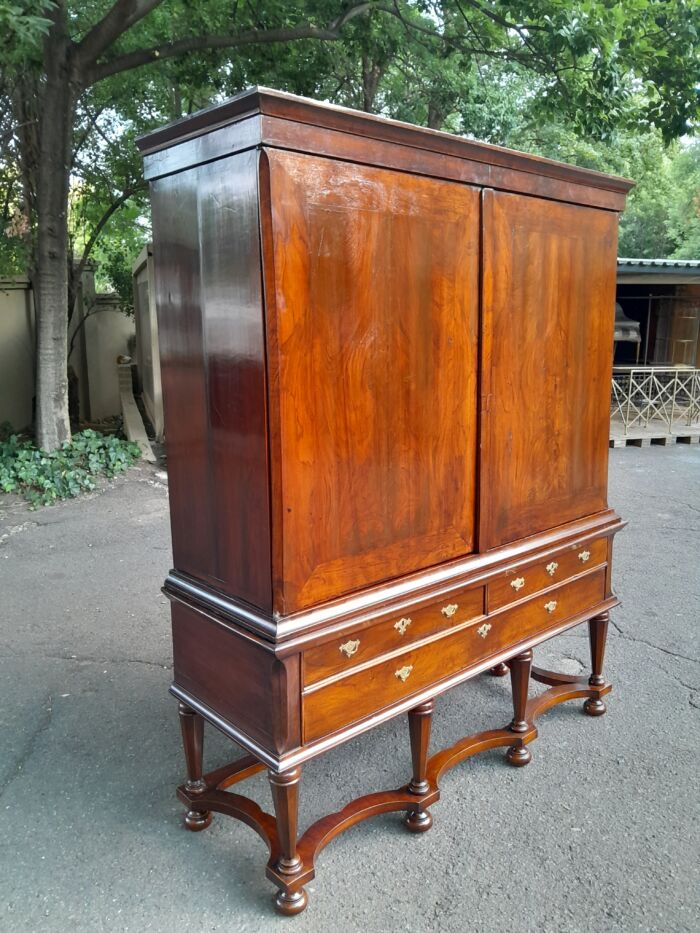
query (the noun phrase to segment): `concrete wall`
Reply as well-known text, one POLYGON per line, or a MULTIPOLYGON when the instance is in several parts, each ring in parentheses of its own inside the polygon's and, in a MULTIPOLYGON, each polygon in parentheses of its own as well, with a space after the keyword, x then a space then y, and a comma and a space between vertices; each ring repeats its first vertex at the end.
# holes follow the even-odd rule
MULTIPOLYGON (((81 291, 69 330, 69 340, 75 334, 74 348, 68 363, 79 380, 79 398, 80 421, 95 421, 122 414, 116 361, 118 356, 129 354, 129 338, 135 334, 134 320, 121 313, 115 295, 94 295, 93 270, 88 270, 83 280, 81 291), (88 315, 83 325, 79 326, 83 315, 88 315)), ((32 295, 27 279, 0 279, 0 423, 7 421, 16 429, 28 428, 32 425, 35 375, 35 328, 32 295)))
POLYGON ((34 317, 31 291, 27 280, 17 279, 13 280, 0 280, 0 423, 8 422, 16 429, 22 429, 31 425, 33 418, 35 338, 34 329, 34 317))
POLYGON ((121 408, 117 362, 117 357, 129 355, 129 340, 135 333, 134 319, 126 316, 119 308, 118 303, 113 296, 97 295, 84 325, 84 353, 86 362, 90 421, 98 421, 121 413, 121 408))
POLYGON ((136 336, 136 355, 142 400, 158 440, 162 440, 164 431, 163 407, 157 323, 154 292, 152 248, 149 243, 140 253, 132 268, 133 277, 136 336))

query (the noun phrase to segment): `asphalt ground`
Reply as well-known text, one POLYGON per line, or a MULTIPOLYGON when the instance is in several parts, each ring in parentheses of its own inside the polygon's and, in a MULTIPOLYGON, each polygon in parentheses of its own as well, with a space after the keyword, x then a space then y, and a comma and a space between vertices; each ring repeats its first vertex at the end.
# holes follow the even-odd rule
MULTIPOLYGON (((700 695, 700 446, 611 450, 611 503, 630 524, 617 538, 614 580, 623 605, 613 613, 605 670, 615 686, 606 716, 594 720, 581 713, 581 700, 557 707, 541 718, 530 766, 515 770, 504 764, 502 749, 485 753, 456 767, 444 777, 431 831, 415 837, 403 830, 398 813, 365 822, 333 841, 319 858, 306 913, 292 919, 277 918, 272 909, 273 885, 264 878, 265 846, 248 827, 220 815, 204 833, 187 833, 174 792, 184 773, 175 700, 168 693, 171 660, 168 605, 158 589, 171 563, 166 486, 154 467, 142 465, 92 496, 32 513, 16 497, 0 497, 0 814, 0 928, 4 931, 277 931, 510 931, 697 931, 700 927, 698 750, 700 695)), ((299 819, 302 827, 359 794, 405 783, 410 764, 406 723, 400 717, 305 766, 299 819)), ((503 725, 510 716, 509 680, 480 677, 438 699, 431 746, 434 750, 476 730, 503 725)), ((536 663, 575 672, 589 664, 585 625, 537 649, 536 663)), ((236 756, 227 739, 207 729, 206 768, 212 768, 236 756)), ((262 774, 247 781, 247 791, 270 810, 267 782, 262 774)))

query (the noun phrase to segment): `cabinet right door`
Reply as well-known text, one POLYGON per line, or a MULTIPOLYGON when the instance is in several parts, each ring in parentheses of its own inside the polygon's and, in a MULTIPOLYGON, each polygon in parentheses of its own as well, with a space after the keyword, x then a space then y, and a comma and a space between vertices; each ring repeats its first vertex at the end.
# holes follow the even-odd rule
POLYGON ((483 192, 483 236, 479 550, 488 550, 606 508, 609 417, 616 275, 617 213, 536 198, 487 190, 483 192))

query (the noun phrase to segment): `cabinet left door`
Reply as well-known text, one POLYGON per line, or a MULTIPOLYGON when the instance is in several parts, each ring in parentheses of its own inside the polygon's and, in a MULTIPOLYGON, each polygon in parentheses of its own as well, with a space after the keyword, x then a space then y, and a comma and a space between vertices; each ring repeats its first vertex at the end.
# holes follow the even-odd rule
POLYGON ((260 166, 270 399, 274 608, 287 613, 472 552, 474 548, 475 502, 479 228, 479 191, 466 185, 296 153, 268 149, 260 166))

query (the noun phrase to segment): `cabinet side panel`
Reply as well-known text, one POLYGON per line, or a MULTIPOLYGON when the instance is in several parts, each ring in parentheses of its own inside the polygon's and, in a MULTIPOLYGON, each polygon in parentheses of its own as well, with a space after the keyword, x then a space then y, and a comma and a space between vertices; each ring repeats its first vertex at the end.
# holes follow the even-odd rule
POLYGON ((264 337, 261 285, 256 152, 250 151, 159 180, 152 185, 155 275, 164 400, 174 560, 176 568, 264 609, 271 608, 270 547, 264 337))
POLYGON ((606 508, 607 470, 616 269, 617 215, 610 212, 486 190, 483 214, 483 364, 480 493, 480 550, 486 550, 606 508))
POLYGON ((172 603, 174 684, 213 710, 225 720, 271 753, 280 753, 298 745, 300 740, 298 656, 281 663, 274 654, 195 610, 181 604, 172 603))
POLYGON ((473 551, 475 497, 479 194, 468 186, 298 154, 267 150, 272 232, 264 241, 272 250, 273 274, 267 278, 270 385, 278 387, 271 397, 271 436, 278 463, 273 469, 274 500, 281 502, 281 538, 274 575, 278 609, 288 612, 473 551))

